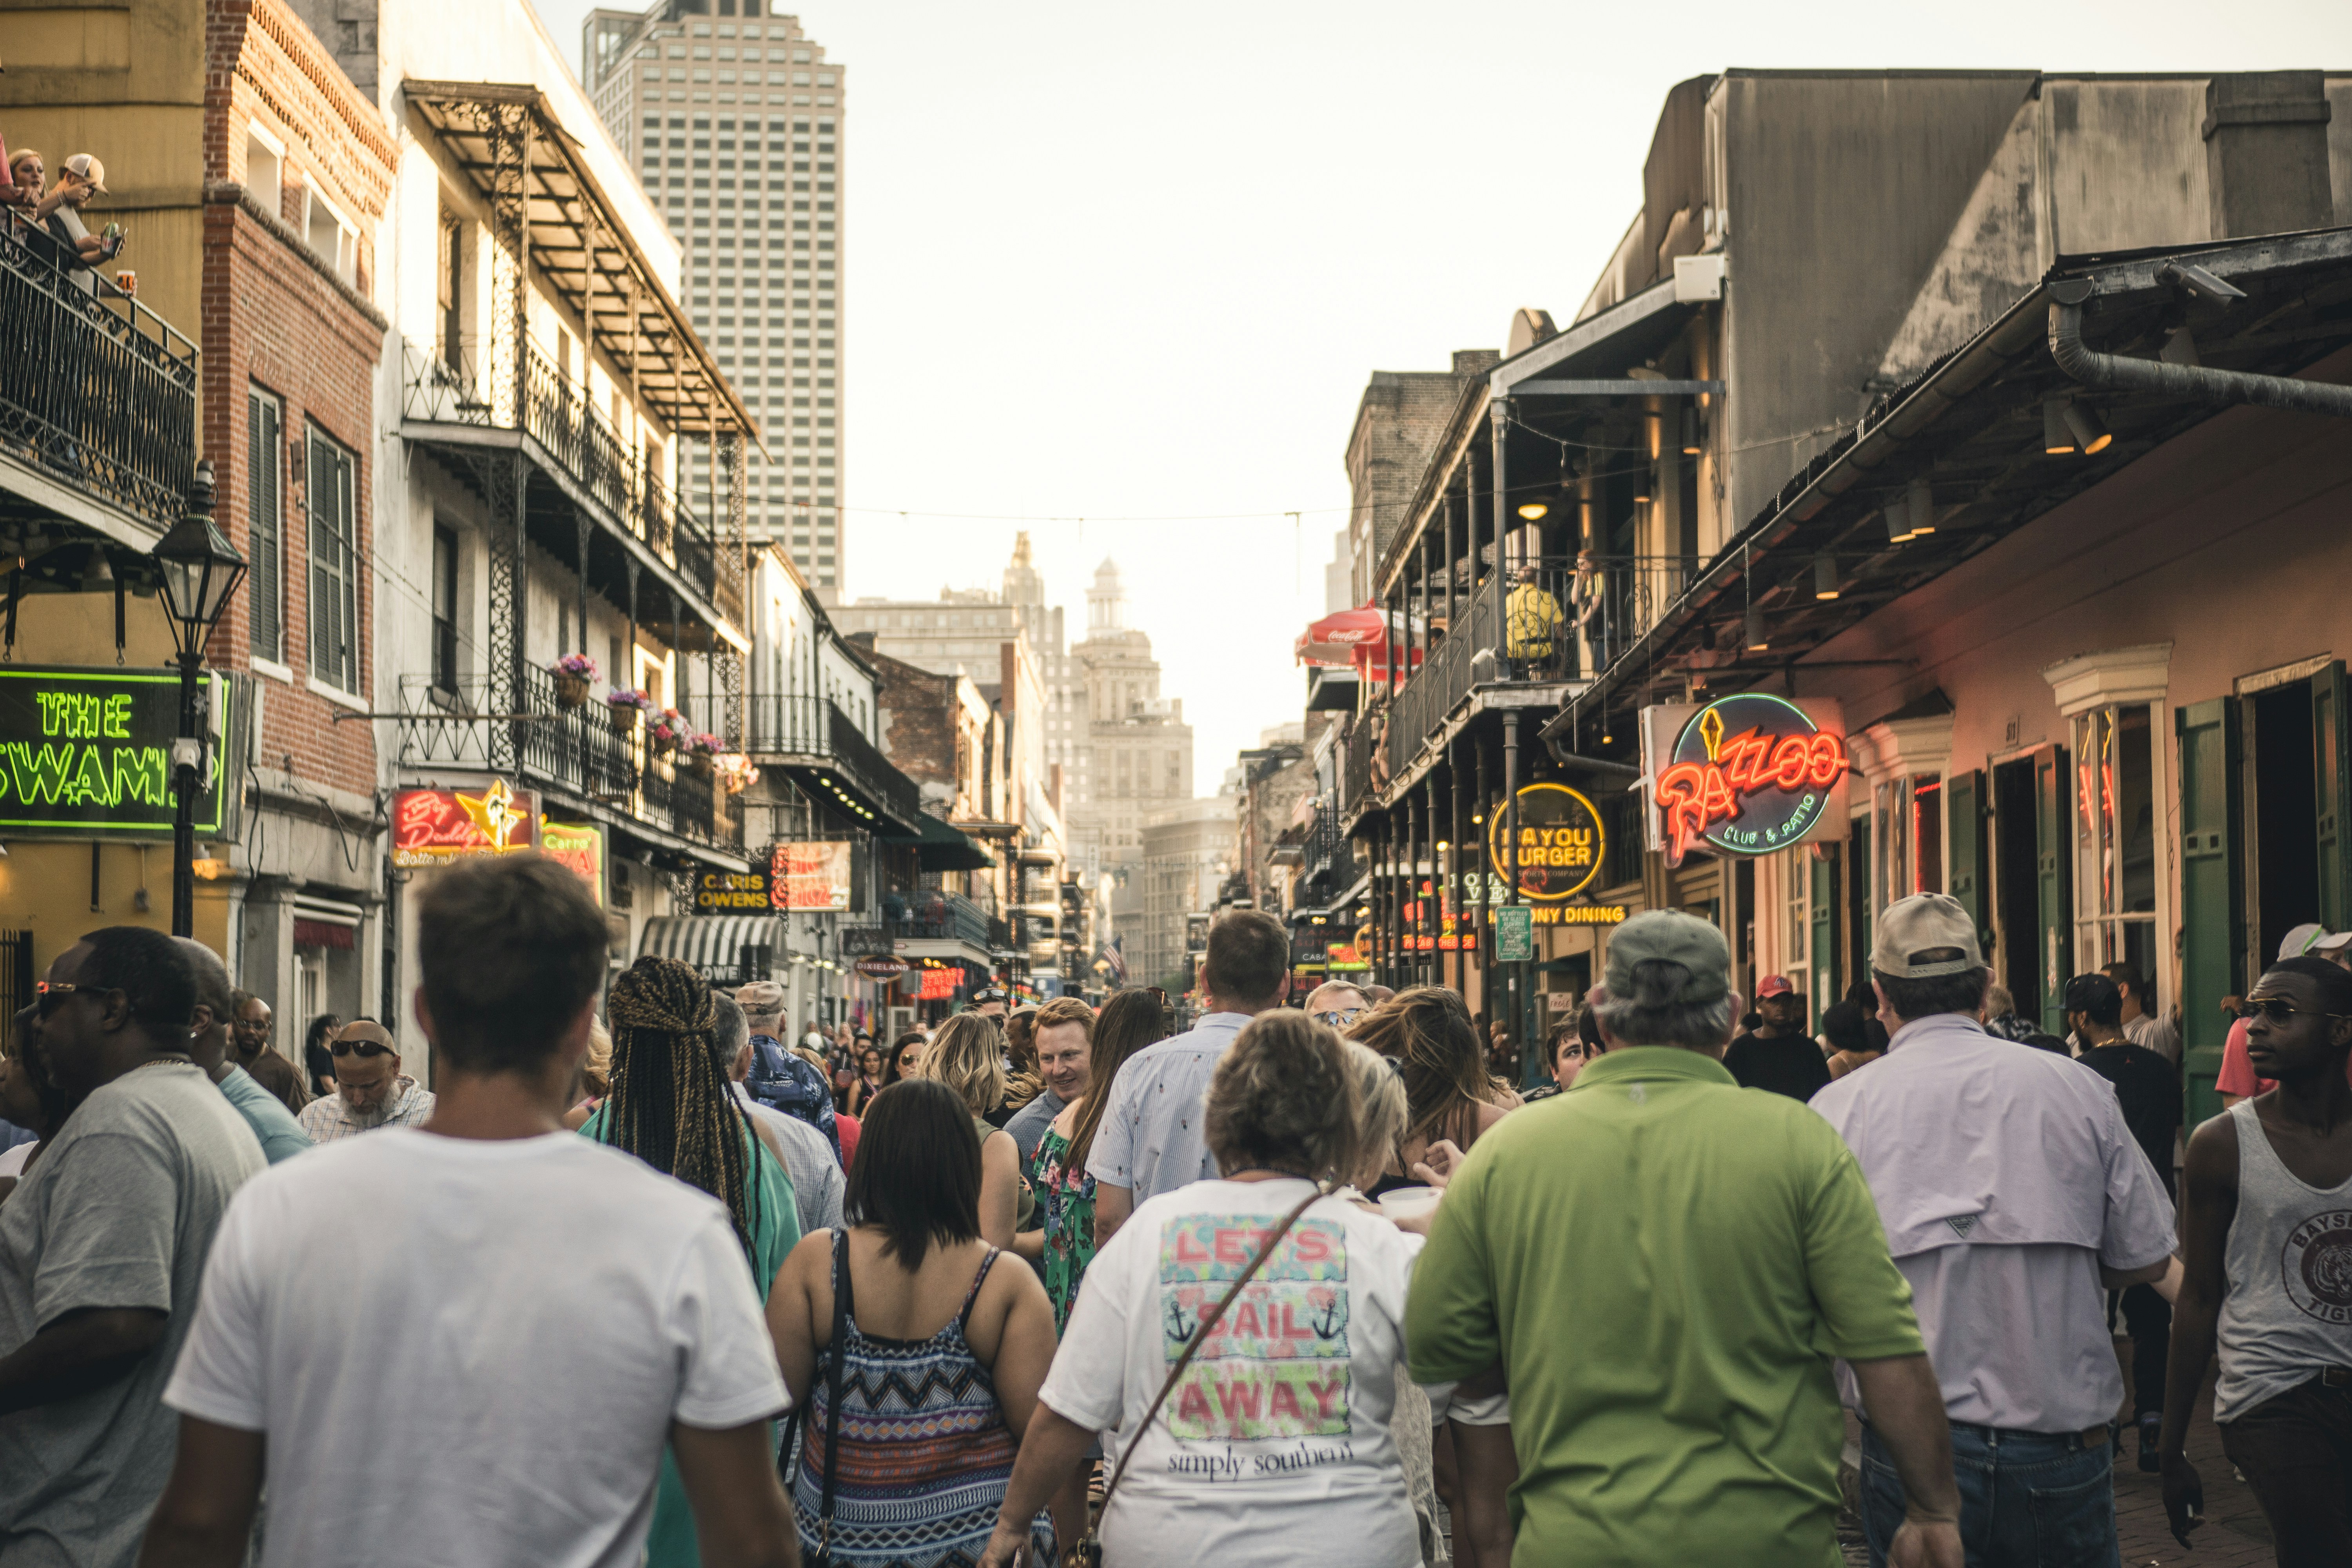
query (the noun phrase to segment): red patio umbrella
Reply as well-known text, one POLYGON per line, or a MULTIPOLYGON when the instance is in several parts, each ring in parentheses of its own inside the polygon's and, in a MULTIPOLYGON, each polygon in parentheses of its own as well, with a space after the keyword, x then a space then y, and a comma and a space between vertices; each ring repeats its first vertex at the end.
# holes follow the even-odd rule
MULTIPOLYGON (((1409 642, 1401 617, 1385 617, 1378 608, 1369 605, 1332 613, 1310 624, 1295 643, 1296 659, 1300 665, 1369 669, 1369 679, 1385 679, 1391 619, 1399 621, 1395 627, 1400 640, 1409 642)), ((1417 647, 1410 651, 1411 663, 1418 665, 1421 656, 1417 647)), ((1421 630, 1415 619, 1412 629, 1421 630)))

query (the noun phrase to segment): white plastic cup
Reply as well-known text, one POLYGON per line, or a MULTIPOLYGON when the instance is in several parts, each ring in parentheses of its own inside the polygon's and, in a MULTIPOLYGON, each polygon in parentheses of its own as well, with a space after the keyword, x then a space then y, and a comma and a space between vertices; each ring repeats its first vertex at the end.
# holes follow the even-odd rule
POLYGON ((1381 1195, 1378 1201, 1384 1216, 1393 1221, 1423 1216, 1433 1212, 1438 1205, 1442 1196, 1441 1189, 1422 1185, 1391 1190, 1381 1195))

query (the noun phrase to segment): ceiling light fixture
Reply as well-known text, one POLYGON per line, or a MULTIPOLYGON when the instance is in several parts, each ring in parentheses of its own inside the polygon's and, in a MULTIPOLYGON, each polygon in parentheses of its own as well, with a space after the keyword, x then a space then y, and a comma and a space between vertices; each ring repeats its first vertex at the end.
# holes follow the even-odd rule
POLYGON ((2095 455, 2112 444, 2113 435, 2087 405, 2070 401, 2064 409, 2063 417, 2069 430, 2079 443, 2081 451, 2085 455, 2095 455))
POLYGON ((1835 560, 1831 552, 1824 550, 1816 552, 1813 564, 1814 584, 1814 596, 1817 601, 1831 601, 1838 599, 1841 593, 1835 560))

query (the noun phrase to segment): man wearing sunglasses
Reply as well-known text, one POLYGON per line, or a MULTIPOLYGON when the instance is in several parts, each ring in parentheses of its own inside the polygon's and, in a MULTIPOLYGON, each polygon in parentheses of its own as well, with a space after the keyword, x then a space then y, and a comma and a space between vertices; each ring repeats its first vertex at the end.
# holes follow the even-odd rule
POLYGON ((38 1158, 0 1209, 0 1561, 128 1565, 173 1462, 177 1422, 159 1401, 190 1323, 214 1236, 236 1190, 264 1169, 262 1152, 246 1123, 189 1057, 197 985, 173 939, 147 928, 112 927, 91 932, 57 958, 37 990, 37 1047, 26 1056, 66 1113, 38 1158))
MULTIPOLYGON (((2232 1019, 2226 1035, 2222 1059, 2214 1087, 2225 1110, 2245 1099, 2271 1091, 2275 1084, 2257 1074, 2248 1057, 2248 1031, 2251 1011, 2236 997, 2224 998, 2223 1006, 2232 1019)), ((2331 933, 2316 922, 2306 922, 2292 928, 2282 940, 2275 957, 2281 962, 2303 955, 2323 960, 2352 970, 2352 931, 2331 933)))
POLYGON ((432 1114, 436 1097, 401 1071, 401 1060, 392 1034, 373 1020, 362 1019, 345 1026, 331 1040, 337 1093, 308 1104, 299 1118, 303 1130, 318 1144, 385 1127, 422 1125, 432 1114))
POLYGON ((1318 987, 1307 999, 1305 1010, 1318 1021, 1344 1033, 1371 1006, 1361 991, 1351 984, 1330 980, 1318 987))
POLYGON ((2220 1366, 2213 1404, 2226 1457, 2243 1475, 2268 1520, 2282 1568, 2352 1563, 2352 973, 2314 954, 2282 959, 2263 973, 2248 1000, 2247 1041, 2252 1068, 2277 1087, 2200 1125, 2188 1142, 2182 1182, 2184 1272, 2176 1305, 2161 1441, 2164 1504, 2174 1533, 2185 1545, 2201 1521, 2201 1479, 2184 1454, 2187 1422, 2218 1341, 2220 1366))

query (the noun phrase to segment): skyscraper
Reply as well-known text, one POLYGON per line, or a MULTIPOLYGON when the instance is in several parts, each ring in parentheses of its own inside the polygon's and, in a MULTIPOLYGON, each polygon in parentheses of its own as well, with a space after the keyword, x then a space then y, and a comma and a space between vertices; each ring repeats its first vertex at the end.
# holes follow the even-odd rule
MULTIPOLYGON (((643 13, 593 10, 583 26, 583 79, 604 121, 684 249, 683 302, 761 426, 767 456, 750 455, 748 535, 781 544, 825 602, 833 602, 845 576, 841 397, 844 379, 843 243, 845 74, 790 16, 762 16, 767 0, 666 0, 643 13)), ((702 479, 707 453, 682 453, 680 483, 692 492, 702 479)))

